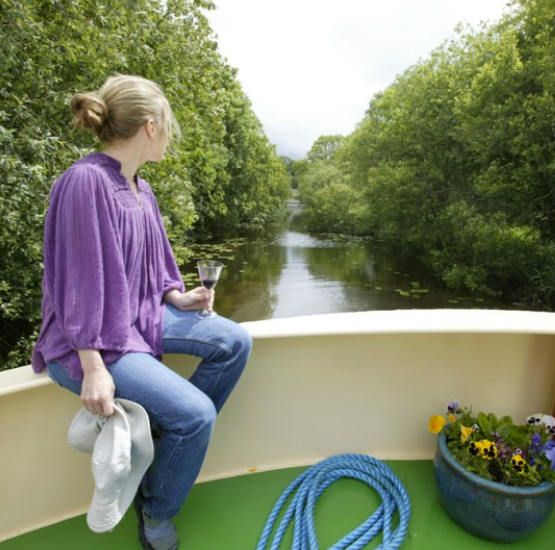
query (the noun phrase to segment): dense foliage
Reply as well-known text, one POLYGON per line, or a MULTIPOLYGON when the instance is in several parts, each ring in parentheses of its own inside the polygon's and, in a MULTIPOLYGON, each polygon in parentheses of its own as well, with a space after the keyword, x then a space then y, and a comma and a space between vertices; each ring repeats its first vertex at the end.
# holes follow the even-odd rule
POLYGON ((267 139, 249 101, 237 80, 237 71, 222 60, 203 10, 215 8, 210 0, 20 0, 3 0, 0 4, 0 204, 0 370, 29 363, 30 349, 40 325, 43 223, 52 181, 75 160, 98 146, 91 135, 73 133, 68 101, 73 93, 97 89, 112 72, 139 74, 158 82, 166 92, 184 134, 169 159, 142 172, 155 189, 179 263, 186 261, 190 241, 248 230, 262 230, 281 218, 290 180, 287 168, 267 139))
POLYGON ((313 231, 338 231, 361 235, 371 235, 395 246, 400 252, 420 257, 450 287, 494 295, 536 309, 552 310, 555 305, 555 11, 553 0, 516 0, 498 24, 478 30, 459 28, 456 38, 435 50, 430 57, 405 71, 391 86, 373 98, 363 120, 349 137, 324 136, 317 140, 307 158, 293 165, 308 226, 313 231))

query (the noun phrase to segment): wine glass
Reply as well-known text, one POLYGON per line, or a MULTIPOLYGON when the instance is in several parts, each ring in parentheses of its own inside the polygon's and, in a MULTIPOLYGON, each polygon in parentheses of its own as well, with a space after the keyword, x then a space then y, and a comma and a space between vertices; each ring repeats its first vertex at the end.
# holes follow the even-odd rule
MULTIPOLYGON (((197 267, 200 280, 203 287, 209 290, 215 287, 219 279, 224 264, 218 261, 210 260, 198 260, 197 267)), ((215 312, 211 312, 204 308, 201 312, 197 312, 197 316, 201 318, 207 318, 215 315, 215 312)))

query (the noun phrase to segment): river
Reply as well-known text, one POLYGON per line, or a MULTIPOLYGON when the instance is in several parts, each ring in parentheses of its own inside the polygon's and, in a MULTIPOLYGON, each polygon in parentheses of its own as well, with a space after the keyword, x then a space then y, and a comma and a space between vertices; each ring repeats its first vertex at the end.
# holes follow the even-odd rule
MULTIPOLYGON (((508 304, 481 296, 446 290, 430 272, 415 259, 396 256, 386 251, 382 245, 370 239, 336 235, 316 236, 294 230, 294 223, 290 223, 288 227, 264 238, 235 238, 218 243, 193 245, 193 257, 182 270, 187 288, 200 285, 194 262, 199 258, 217 259, 226 264, 216 290, 215 311, 238 322, 337 312, 376 310, 448 308, 521 309, 518 304, 508 304)), ((299 209, 298 203, 290 200, 291 222, 299 209)))

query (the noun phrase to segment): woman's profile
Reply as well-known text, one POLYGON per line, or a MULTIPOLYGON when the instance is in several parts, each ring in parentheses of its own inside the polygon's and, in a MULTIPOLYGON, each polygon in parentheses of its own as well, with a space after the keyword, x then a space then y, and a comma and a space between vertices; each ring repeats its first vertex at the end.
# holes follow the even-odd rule
POLYGON ((116 74, 108 78, 98 91, 73 95, 70 104, 76 126, 93 130, 102 145, 101 149, 78 160, 60 175, 52 186, 44 231, 44 262, 41 330, 33 351, 32 366, 36 373, 44 370, 60 386, 80 396, 83 405, 93 414, 108 416, 113 414, 114 397, 129 399, 144 406, 156 435, 154 459, 136 495, 140 540, 144 549, 168 550, 180 547, 172 518, 179 512, 202 466, 217 415, 242 374, 252 348, 252 338, 239 324, 218 315, 201 320, 195 311, 213 306, 214 291, 199 287, 187 291, 179 272, 154 193, 148 183, 136 174, 144 163, 162 161, 168 144, 179 128, 167 99, 158 84, 138 76, 116 74), (203 358, 189 380, 161 363, 163 353, 185 353, 203 358))

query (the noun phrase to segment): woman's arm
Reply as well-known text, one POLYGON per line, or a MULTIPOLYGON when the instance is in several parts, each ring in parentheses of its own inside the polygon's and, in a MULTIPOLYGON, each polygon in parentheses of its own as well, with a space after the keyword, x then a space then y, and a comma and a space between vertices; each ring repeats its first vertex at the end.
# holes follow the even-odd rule
POLYGON ((85 375, 106 369, 104 362, 99 351, 95 349, 82 349, 77 351, 80 358, 81 364, 85 375))
POLYGON ((90 349, 123 349, 127 342, 130 324, 129 288, 119 238, 115 210, 102 173, 88 165, 78 165, 67 171, 56 186, 46 219, 45 250, 45 271, 52 296, 56 318, 70 347, 75 350, 90 349))
POLYGON ((113 413, 114 382, 103 361, 100 349, 123 349, 127 341, 130 323, 128 284, 118 236, 115 212, 103 174, 93 166, 84 164, 72 167, 55 183, 46 220, 45 241, 45 271, 52 295, 56 319, 70 347, 78 353, 83 373, 81 399, 88 412, 108 416, 113 413))

